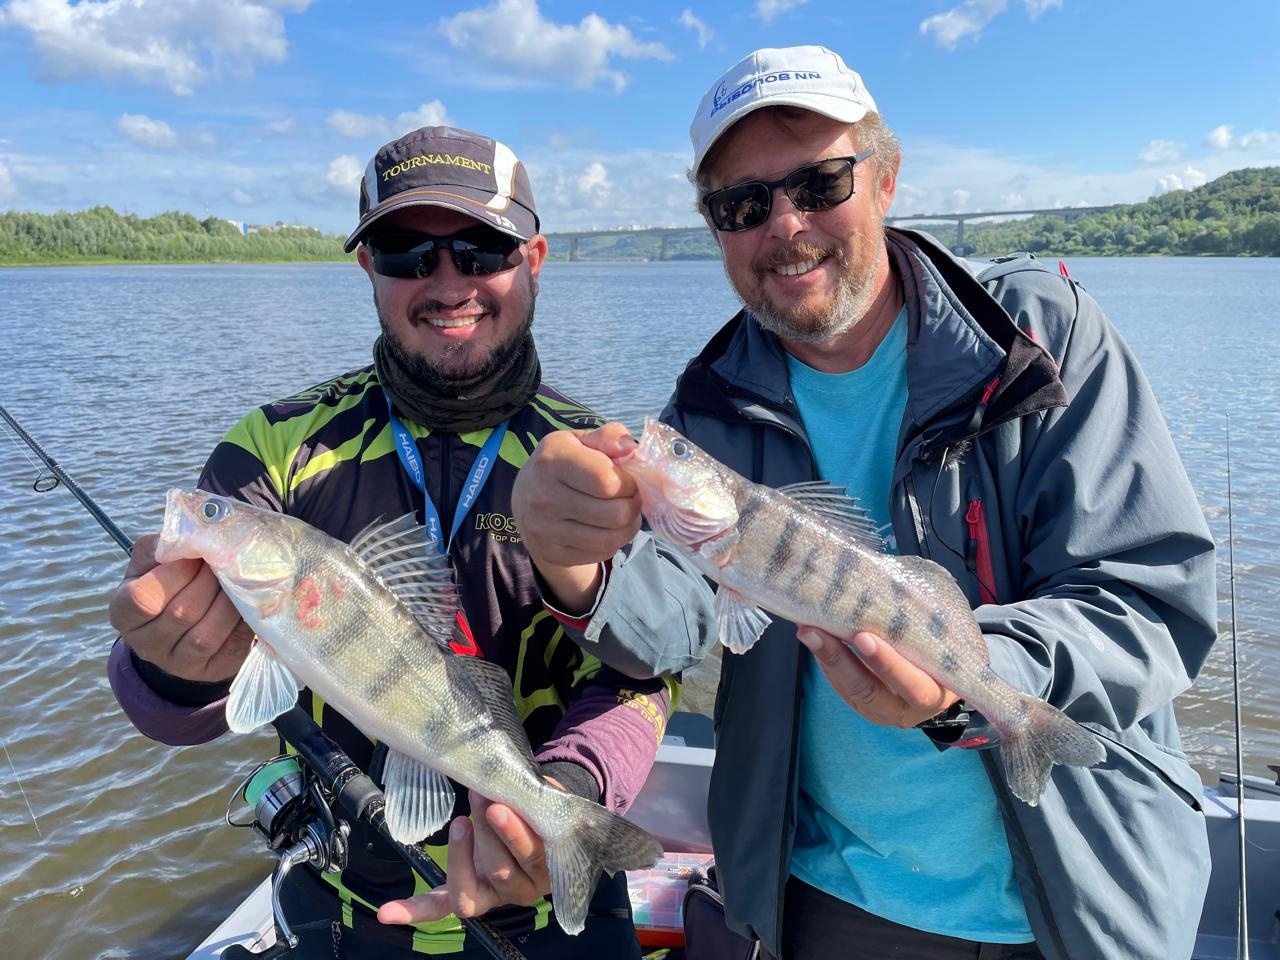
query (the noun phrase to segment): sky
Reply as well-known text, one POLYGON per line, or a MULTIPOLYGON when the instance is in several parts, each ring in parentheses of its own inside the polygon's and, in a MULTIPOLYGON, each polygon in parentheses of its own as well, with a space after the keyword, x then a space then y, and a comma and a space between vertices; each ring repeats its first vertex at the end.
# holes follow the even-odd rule
POLYGON ((820 42, 838 52, 863 78, 904 149, 894 214, 1071 206, 1140 201, 1169 190, 1194 187, 1235 168, 1280 164, 1280 1, 1236 0, 1218 7, 1190 0, 676 0, 382 0, 0 0, 0 210, 72 211, 100 204, 143 216, 175 210, 259 224, 286 222, 345 234, 355 223, 358 174, 381 143, 422 125, 445 123, 482 132, 509 144, 529 169, 544 231, 698 224, 685 174, 692 156, 686 131, 699 99, 727 68, 755 48, 820 42))

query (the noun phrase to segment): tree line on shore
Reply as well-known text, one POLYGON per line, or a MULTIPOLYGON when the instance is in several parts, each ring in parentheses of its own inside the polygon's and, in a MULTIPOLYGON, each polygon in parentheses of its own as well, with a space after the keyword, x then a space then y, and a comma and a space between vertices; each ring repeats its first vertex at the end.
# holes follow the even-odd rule
POLYGON ((0 214, 0 264, 92 263, 97 262, 244 262, 267 261, 333 261, 347 258, 342 251, 343 237, 324 234, 314 228, 276 225, 245 234, 232 222, 213 217, 200 220, 188 213, 168 212, 147 218, 120 214, 106 205, 86 210, 51 214, 12 212, 0 214))
MULTIPOLYGON (((1195 189, 1172 191, 1141 203, 1123 205, 1069 221, 1061 216, 1045 215, 1022 219, 966 224, 964 237, 965 253, 986 258, 1024 249, 1045 256, 1123 256, 1142 255, 1217 256, 1280 256, 1280 166, 1235 170, 1195 189)), ((50 214, 23 212, 0 213, 0 265, 121 262, 343 261, 342 237, 311 228, 276 225, 245 234, 232 222, 213 217, 200 220, 188 213, 170 212, 147 218, 119 214, 108 206, 99 206, 88 210, 50 214)), ((660 237, 636 232, 580 240, 580 259, 658 259, 662 253, 660 237)), ((665 254, 668 259, 717 259, 720 253, 709 231, 668 235, 665 254)), ((949 246, 957 245, 955 224, 919 224, 949 246)), ((569 242, 552 239, 552 259, 568 259, 569 242)))

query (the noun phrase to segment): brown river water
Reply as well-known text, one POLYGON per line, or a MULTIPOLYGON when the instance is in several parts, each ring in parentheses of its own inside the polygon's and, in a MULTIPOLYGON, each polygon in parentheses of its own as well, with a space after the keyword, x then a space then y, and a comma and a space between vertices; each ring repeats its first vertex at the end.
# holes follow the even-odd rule
MULTIPOLYGON (((31 487, 39 474, 21 444, 0 424, 0 931, 3 958, 183 958, 272 867, 256 838, 221 823, 230 791, 275 742, 266 733, 183 750, 154 744, 133 731, 116 706, 103 671, 112 636, 104 606, 124 567, 124 556, 65 489, 39 495, 31 487)), ((68 268, 0 271, 0 401, 131 537, 158 527, 167 487, 190 484, 219 436, 247 409, 366 363, 377 327, 365 278, 354 264, 68 268)), ((1199 680, 1177 705, 1187 751, 1206 779, 1230 767, 1234 751, 1227 592, 1226 418, 1231 421, 1237 610, 1247 772, 1268 776, 1267 763, 1280 763, 1280 507, 1273 493, 1280 461, 1280 378, 1271 359, 1279 330, 1280 260, 1180 259, 1079 259, 1069 265, 1102 304, 1144 364, 1219 544, 1221 641, 1199 680)), ((736 308, 717 263, 556 263, 544 273, 535 329, 548 382, 631 426, 660 409, 681 366, 736 308)))

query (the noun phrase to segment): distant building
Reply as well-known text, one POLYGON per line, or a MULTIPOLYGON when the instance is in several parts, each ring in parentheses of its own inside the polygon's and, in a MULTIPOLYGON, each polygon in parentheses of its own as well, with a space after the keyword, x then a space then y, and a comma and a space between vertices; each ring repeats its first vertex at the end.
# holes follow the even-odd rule
POLYGON ((246 223, 239 221, 232 220, 224 218, 223 221, 230 224, 237 229, 237 231, 243 235, 247 235, 250 231, 250 229, 246 223))

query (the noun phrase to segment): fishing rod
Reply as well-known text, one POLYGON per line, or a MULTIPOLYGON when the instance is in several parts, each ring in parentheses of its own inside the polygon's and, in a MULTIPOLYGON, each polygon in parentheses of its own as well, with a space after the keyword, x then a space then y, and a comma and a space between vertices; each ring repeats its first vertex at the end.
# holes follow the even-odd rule
POLYGON ((1234 728, 1239 859, 1239 942, 1237 956, 1241 960, 1249 960, 1249 940, 1247 908, 1246 835, 1243 760, 1242 716, 1238 660, 1235 583, 1232 493, 1230 417, 1228 413, 1226 421, 1226 466, 1231 644, 1232 685, 1234 706, 1234 728))
POLYGON ((16 433, 41 460, 54 476, 54 480, 51 484, 46 477, 38 477, 33 486, 34 492, 45 493, 57 488, 59 482, 71 492, 103 528, 127 554, 132 554, 133 542, 80 487, 1 404, 0 415, 16 433))
MULTIPOLYGON (((278 891, 292 867, 307 862, 322 870, 339 871, 346 865, 346 824, 335 821, 331 807, 351 819, 365 822, 389 843, 394 851, 433 889, 447 882, 447 874, 420 848, 395 841, 385 821, 385 799, 381 790, 320 728, 304 710, 295 706, 272 722, 282 739, 297 749, 315 785, 307 791, 290 779, 289 771, 270 766, 285 757, 260 765, 232 796, 232 804, 241 794, 255 806, 255 824, 279 859, 272 880, 272 907, 278 942, 258 955, 237 944, 223 951, 221 960, 273 960, 285 957, 299 942, 283 914, 278 891), (258 783, 252 799, 246 791, 257 773, 270 770, 258 783)), ((52 483, 39 476, 32 487, 38 493, 51 492, 60 483, 68 489, 126 554, 132 555, 134 543, 1 404, 0 415, 57 479, 52 483)), ((481 918, 457 918, 476 943, 497 960, 527 960, 500 930, 481 918)))

